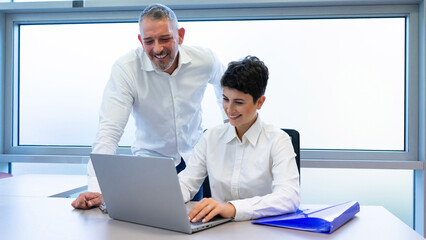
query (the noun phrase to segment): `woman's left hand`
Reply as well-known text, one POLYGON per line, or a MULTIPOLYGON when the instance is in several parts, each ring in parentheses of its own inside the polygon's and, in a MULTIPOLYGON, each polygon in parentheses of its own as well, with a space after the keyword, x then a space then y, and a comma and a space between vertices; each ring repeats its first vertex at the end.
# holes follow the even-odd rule
POLYGON ((203 219, 202 222, 207 222, 213 218, 215 216, 219 214, 220 215, 225 218, 231 218, 235 216, 236 211, 234 206, 230 203, 224 203, 218 202, 214 200, 211 198, 203 198, 203 199, 193 206, 188 215, 191 222, 196 222, 200 220, 201 219, 203 219))

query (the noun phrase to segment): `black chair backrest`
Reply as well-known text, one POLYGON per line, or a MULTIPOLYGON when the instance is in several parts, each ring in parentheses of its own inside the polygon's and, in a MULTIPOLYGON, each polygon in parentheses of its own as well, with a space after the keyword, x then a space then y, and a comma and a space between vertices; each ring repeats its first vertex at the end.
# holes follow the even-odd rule
MULTIPOLYGON (((293 129, 280 129, 284 131, 290 136, 294 150, 294 151, 296 154, 296 162, 299 173, 299 182, 300 180, 300 136, 298 131, 293 129)), ((211 197, 211 193, 208 175, 202 185, 203 187, 203 197, 205 198, 209 198, 211 197)))
POLYGON ((294 151, 296 154, 296 162, 299 173, 299 182, 300 180, 300 135, 298 131, 293 129, 281 129, 284 131, 290 136, 294 150, 294 151))

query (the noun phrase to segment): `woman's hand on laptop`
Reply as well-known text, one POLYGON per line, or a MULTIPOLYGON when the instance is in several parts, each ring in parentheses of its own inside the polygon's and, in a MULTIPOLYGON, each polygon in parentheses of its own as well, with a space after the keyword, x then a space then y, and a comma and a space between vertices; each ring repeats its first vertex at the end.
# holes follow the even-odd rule
POLYGON ((104 201, 101 193, 93 192, 86 192, 79 194, 79 196, 70 204, 76 209, 90 209, 95 207, 99 207, 104 201))
POLYGON ((234 206, 230 203, 222 203, 212 199, 213 198, 204 198, 192 207, 188 215, 190 222, 196 222, 203 218, 202 222, 207 222, 213 218, 214 216, 219 215, 225 218, 230 218, 235 217, 236 210, 234 206))

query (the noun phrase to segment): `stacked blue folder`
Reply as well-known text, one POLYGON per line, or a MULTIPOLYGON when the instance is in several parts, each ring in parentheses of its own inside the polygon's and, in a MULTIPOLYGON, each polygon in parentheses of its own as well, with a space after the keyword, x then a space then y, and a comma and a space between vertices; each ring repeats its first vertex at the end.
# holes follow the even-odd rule
POLYGON ((318 209, 310 209, 298 210, 294 213, 264 218, 253 221, 252 223, 257 224, 269 225, 272 226, 289 228, 314 232, 329 233, 329 234, 333 232, 353 217, 360 211, 360 207, 358 201, 352 201, 318 209))

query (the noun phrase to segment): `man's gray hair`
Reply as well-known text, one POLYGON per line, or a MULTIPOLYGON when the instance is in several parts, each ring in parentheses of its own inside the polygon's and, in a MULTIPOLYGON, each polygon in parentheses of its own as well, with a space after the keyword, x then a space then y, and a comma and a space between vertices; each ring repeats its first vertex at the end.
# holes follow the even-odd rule
POLYGON ((179 29, 178 21, 176 16, 174 12, 168 7, 162 4, 155 3, 157 4, 148 5, 141 13, 139 19, 139 26, 141 30, 141 23, 142 19, 148 17, 154 20, 158 20, 167 19, 171 21, 176 28, 176 30, 179 29))

